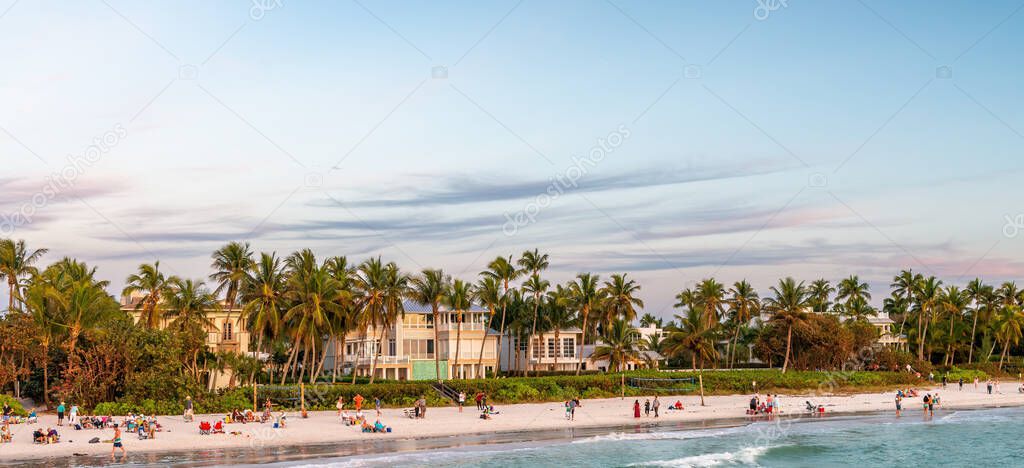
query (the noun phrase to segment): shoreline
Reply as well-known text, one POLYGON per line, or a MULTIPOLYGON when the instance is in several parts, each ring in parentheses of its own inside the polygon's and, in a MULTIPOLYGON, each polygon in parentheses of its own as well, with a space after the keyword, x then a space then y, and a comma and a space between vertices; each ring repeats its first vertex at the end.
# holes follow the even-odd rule
MULTIPOLYGON (((574 422, 566 421, 562 404, 558 402, 509 405, 498 407, 500 413, 489 420, 480 420, 474 407, 467 407, 461 414, 455 406, 428 408, 426 420, 404 419, 401 409, 383 409, 381 421, 394 429, 390 434, 361 433, 357 428, 342 425, 334 412, 310 412, 307 420, 289 412, 287 428, 274 430, 271 424, 252 423, 224 425, 228 434, 199 436, 197 422, 222 415, 197 415, 194 423, 184 423, 180 415, 159 417, 164 429, 154 440, 139 440, 131 434, 123 435, 130 462, 174 464, 175 458, 190 466, 224 464, 277 463, 327 457, 334 458, 474 445, 513 443, 525 438, 533 441, 562 440, 617 432, 661 430, 667 428, 682 430, 701 430, 741 426, 770 419, 764 416, 751 417, 744 414, 750 395, 707 396, 705 407, 699 406, 699 396, 659 396, 663 409, 679 399, 686 406, 682 412, 662 411, 661 418, 645 417, 633 419, 631 398, 583 400, 574 422)), ((12 426, 15 443, 0 445, 0 461, 27 466, 61 466, 109 463, 110 443, 87 444, 86 440, 95 437, 105 440, 112 436, 113 430, 74 430, 64 426, 61 431, 62 443, 50 445, 31 445, 31 430, 37 427, 55 427, 56 416, 43 414, 39 424, 12 426)), ((806 419, 805 400, 826 406, 826 417, 835 416, 881 415, 894 413, 894 391, 815 397, 809 394, 780 394, 782 414, 774 419, 806 419)), ((1013 382, 1014 392, 988 395, 983 385, 977 390, 968 384, 960 392, 955 384, 944 389, 939 386, 919 389, 920 395, 938 392, 942 399, 940 410, 962 410, 1024 406, 1024 394, 1017 392, 1013 382)), ((920 399, 904 399, 904 417, 921 415, 920 399)), ((375 418, 373 409, 365 413, 372 424, 375 418)))

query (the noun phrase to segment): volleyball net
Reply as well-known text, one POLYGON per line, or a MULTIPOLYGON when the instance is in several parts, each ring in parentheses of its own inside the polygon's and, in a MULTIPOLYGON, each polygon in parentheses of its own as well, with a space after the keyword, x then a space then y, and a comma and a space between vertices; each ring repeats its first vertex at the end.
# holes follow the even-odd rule
POLYGON ((697 378, 629 378, 627 381, 627 386, 640 390, 660 392, 671 392, 684 393, 696 391, 698 388, 697 378))

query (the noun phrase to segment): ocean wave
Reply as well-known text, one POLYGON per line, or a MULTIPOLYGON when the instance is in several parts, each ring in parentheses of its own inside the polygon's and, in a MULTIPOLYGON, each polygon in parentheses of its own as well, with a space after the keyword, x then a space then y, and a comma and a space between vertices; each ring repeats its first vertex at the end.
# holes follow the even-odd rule
POLYGON ((464 449, 460 450, 431 450, 407 452, 388 455, 348 457, 315 463, 295 465, 292 468, 356 468, 401 465, 435 465, 440 462, 448 462, 470 458, 486 457, 495 455, 538 450, 543 446, 512 448, 497 450, 464 449))
POLYGON ((630 433, 620 432, 590 437, 572 441, 573 444, 581 444, 598 442, 631 441, 672 440, 681 440, 712 437, 717 437, 734 434, 747 430, 746 426, 716 430, 706 429, 698 429, 683 431, 663 431, 630 433))
POLYGON ((758 458, 770 449, 766 446, 760 446, 758 447, 748 447, 732 452, 722 452, 705 454, 692 456, 669 460, 653 461, 630 464, 631 467, 656 467, 679 468, 724 466, 735 465, 756 465, 758 458))

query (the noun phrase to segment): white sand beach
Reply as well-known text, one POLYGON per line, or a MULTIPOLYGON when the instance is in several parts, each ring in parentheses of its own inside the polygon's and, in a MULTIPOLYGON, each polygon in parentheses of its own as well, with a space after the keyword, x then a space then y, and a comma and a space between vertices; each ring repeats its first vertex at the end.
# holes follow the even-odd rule
MULTIPOLYGON (((428 409, 425 420, 405 418, 401 409, 384 409, 381 421, 394 429, 390 434, 362 433, 357 427, 345 427, 334 412, 310 412, 308 419, 300 419, 297 414, 289 413, 287 428, 274 430, 271 423, 225 424, 227 434, 199 435, 198 421, 219 419, 224 415, 196 415, 196 423, 185 423, 180 415, 159 417, 164 430, 151 440, 140 440, 133 434, 123 435, 124 444, 129 453, 257 447, 289 446, 338 442, 358 444, 362 441, 432 437, 532 430, 680 422, 694 422, 694 429, 699 428, 698 421, 743 418, 751 395, 711 396, 705 398, 706 406, 701 407, 697 395, 661 396, 661 418, 645 417, 636 420, 631 412, 634 398, 583 400, 574 421, 567 421, 562 402, 497 406, 499 413, 489 420, 482 420, 472 404, 460 413, 456 407, 433 407, 428 409), (679 399, 686 408, 682 411, 668 411, 666 407, 679 399)), ((33 428, 56 427, 56 415, 41 415, 39 425, 13 425, 14 442, 0 445, 0 460, 22 460, 45 457, 110 454, 111 443, 88 444, 88 440, 95 437, 105 440, 112 438, 113 429, 76 431, 66 426, 60 429, 61 443, 49 445, 33 445, 31 439, 33 428)), ((806 414, 805 401, 826 406, 827 414, 885 411, 894 412, 894 391, 881 393, 864 393, 848 395, 816 396, 808 394, 780 395, 782 414, 806 414)), ((939 392, 942 405, 936 412, 975 407, 1024 406, 1024 394, 1017 391, 1018 383, 1007 381, 1000 385, 1001 392, 988 396, 983 383, 976 389, 968 383, 961 392, 954 383, 945 388, 917 389, 922 394, 939 392)), ((920 397, 904 399, 904 417, 920 417, 922 411, 920 397)), ((376 417, 371 408, 366 414, 372 425, 376 417)))

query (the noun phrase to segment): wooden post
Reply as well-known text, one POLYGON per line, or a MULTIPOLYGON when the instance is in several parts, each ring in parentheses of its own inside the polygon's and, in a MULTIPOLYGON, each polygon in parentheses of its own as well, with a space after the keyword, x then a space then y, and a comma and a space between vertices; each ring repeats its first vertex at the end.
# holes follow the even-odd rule
POLYGON ((305 410, 304 391, 304 383, 300 382, 300 404, 301 410, 304 414, 305 410))
POLYGON ((257 413, 258 409, 257 388, 257 386, 254 381, 253 386, 253 413, 257 413))
POLYGON ((705 406, 704 397, 704 389, 703 384, 702 373, 699 373, 700 397, 701 395, 701 406, 705 406))
POLYGON ((621 389, 621 399, 625 400, 624 399, 625 386, 624 383, 624 373, 622 373, 621 376, 621 383, 620 381, 621 389))

